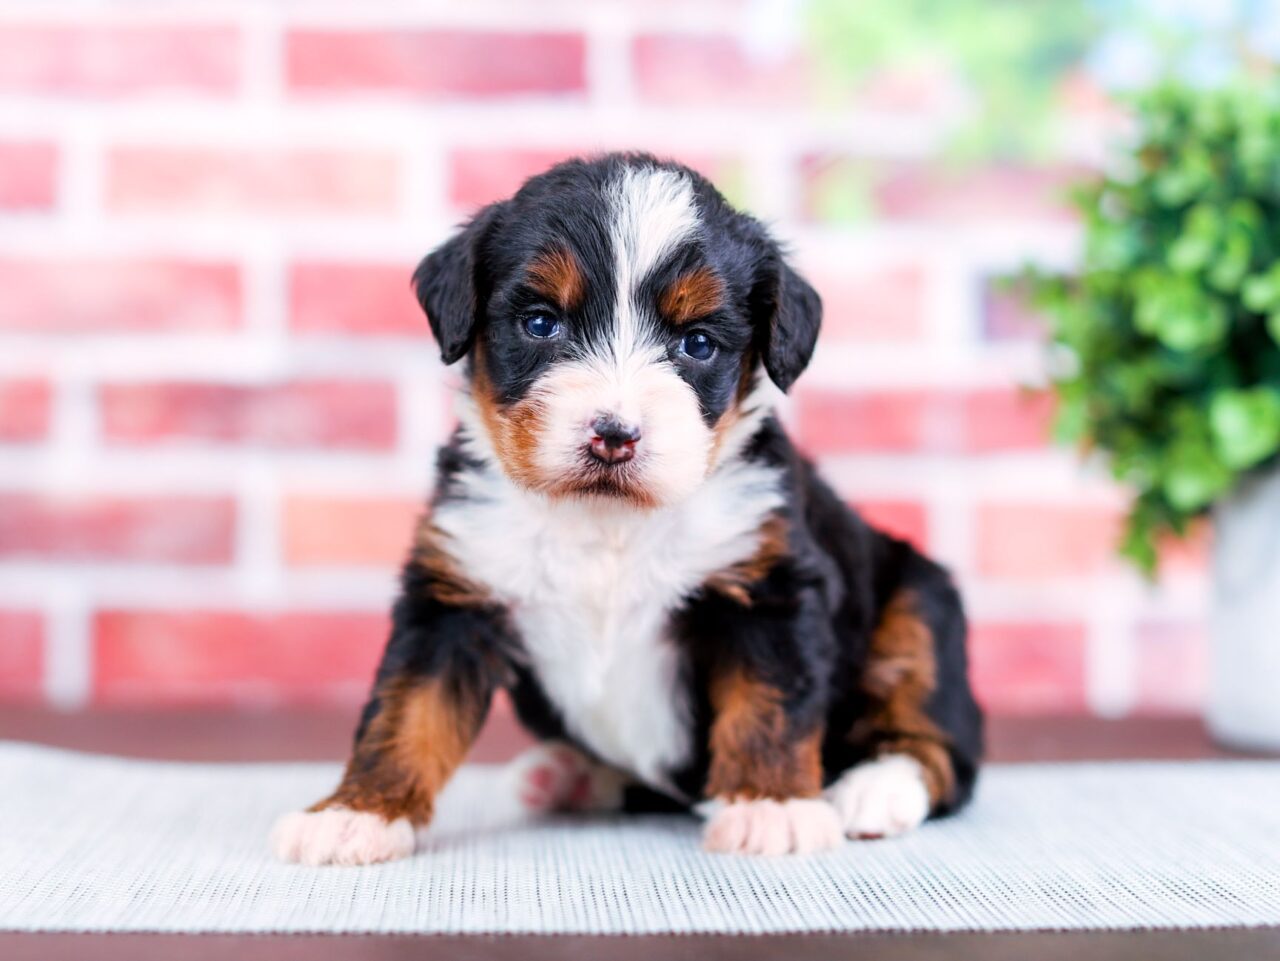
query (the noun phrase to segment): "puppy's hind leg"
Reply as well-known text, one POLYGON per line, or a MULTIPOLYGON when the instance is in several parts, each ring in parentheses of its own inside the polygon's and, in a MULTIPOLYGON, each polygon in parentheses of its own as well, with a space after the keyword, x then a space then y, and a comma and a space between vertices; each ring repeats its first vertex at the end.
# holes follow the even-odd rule
POLYGON ((846 835, 857 838, 889 837, 912 830, 930 816, 947 814, 963 806, 972 791, 982 750, 982 719, 969 687, 965 647, 965 620, 959 597, 944 570, 912 551, 905 559, 901 584, 884 609, 871 638, 860 684, 868 709, 849 734, 852 749, 861 760, 835 780, 824 794, 839 813, 846 835))
POLYGON ((825 795, 838 814, 847 836, 862 839, 897 836, 919 826, 928 816, 931 804, 929 792, 923 769, 917 760, 906 754, 888 754, 856 765, 845 773, 825 791, 825 795))
POLYGON ((514 794, 525 811, 541 813, 562 812, 603 812, 621 810, 624 790, 630 779, 622 772, 593 760, 566 742, 552 740, 535 745, 509 763, 507 770, 514 794))

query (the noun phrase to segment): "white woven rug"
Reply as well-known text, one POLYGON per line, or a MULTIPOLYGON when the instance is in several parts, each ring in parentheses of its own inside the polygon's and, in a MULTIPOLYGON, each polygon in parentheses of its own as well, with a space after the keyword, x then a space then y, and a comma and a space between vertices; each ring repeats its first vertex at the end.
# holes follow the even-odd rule
POLYGON ((0 929, 228 932, 493 932, 594 933, 1003 930, 1280 925, 1280 762, 1145 763, 1005 766, 988 769, 974 806, 959 819, 929 824, 907 839, 848 844, 839 851, 791 860, 704 855, 698 848, 698 822, 677 816, 521 823, 511 817, 500 768, 465 768, 445 794, 437 824, 412 860, 369 868, 305 868, 274 863, 264 842, 275 814, 310 803, 333 785, 338 769, 330 764, 200 765, 129 761, 0 742, 0 929))

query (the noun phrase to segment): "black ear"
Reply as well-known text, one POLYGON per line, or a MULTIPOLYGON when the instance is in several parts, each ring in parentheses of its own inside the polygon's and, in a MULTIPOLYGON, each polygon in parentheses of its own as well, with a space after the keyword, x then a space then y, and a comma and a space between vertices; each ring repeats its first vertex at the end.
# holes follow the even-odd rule
POLYGON ((483 209, 454 237, 427 256, 414 271, 412 283, 418 300, 426 314, 445 364, 452 364, 464 356, 472 345, 488 292, 488 273, 486 269, 484 247, 489 234, 500 218, 503 204, 494 204, 483 209))
POLYGON ((765 369, 772 381, 784 392, 789 389, 808 364, 815 348, 822 317, 822 302, 816 291, 775 252, 765 259, 764 271, 755 296, 761 352, 765 369))

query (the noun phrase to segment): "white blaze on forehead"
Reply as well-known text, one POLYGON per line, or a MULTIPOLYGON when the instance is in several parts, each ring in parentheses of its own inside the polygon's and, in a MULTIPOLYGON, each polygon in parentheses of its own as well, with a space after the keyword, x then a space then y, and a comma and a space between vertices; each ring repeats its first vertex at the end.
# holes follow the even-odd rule
POLYGON ((697 229, 699 220, 691 182, 687 176, 677 171, 651 167, 638 168, 628 167, 605 187, 604 192, 609 211, 611 241, 614 249, 617 291, 615 356, 620 360, 641 345, 645 322, 635 296, 637 287, 678 245, 691 237, 697 229))

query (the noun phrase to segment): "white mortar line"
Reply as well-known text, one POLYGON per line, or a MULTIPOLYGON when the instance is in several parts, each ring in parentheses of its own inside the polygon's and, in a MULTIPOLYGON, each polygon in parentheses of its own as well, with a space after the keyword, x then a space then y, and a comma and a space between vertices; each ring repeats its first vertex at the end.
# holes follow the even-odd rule
POLYGON ((91 699, 94 655, 91 633, 90 602, 83 585, 63 574, 54 583, 44 580, 41 592, 46 594, 44 607, 45 629, 43 684, 44 693, 50 704, 57 708, 70 710, 85 707, 91 699))
POLYGON ((268 465, 253 465, 239 472, 235 540, 234 570, 241 596, 252 602, 263 603, 278 595, 281 591, 283 570, 282 518, 278 479, 268 465))
POLYGON ((1132 710, 1135 697, 1136 640, 1133 635, 1136 621, 1135 612, 1125 599, 1111 592, 1097 590, 1087 600, 1086 670, 1085 674, 1087 705, 1093 713, 1106 717, 1120 717, 1132 710))

